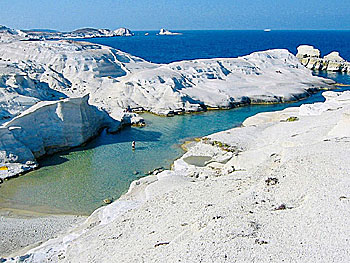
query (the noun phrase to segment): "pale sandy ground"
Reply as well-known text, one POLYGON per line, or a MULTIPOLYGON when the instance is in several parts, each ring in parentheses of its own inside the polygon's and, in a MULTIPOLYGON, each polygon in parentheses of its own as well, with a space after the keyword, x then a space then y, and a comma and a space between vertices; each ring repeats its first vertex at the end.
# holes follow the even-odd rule
POLYGON ((287 109, 280 112, 259 114, 246 120, 241 127, 211 135, 208 139, 188 146, 190 151, 174 163, 173 170, 141 179, 133 183, 129 192, 117 201, 94 212, 84 224, 67 235, 51 241, 29 251, 13 262, 201 262, 350 262, 350 107, 350 92, 339 93, 325 92, 327 102, 287 109), (185 164, 190 156, 197 158, 201 156, 210 157, 204 167, 185 164), (228 152, 221 149, 229 146, 235 152, 228 152), (222 141, 221 145, 211 145, 215 141, 222 141), (291 117, 295 117, 292 122, 284 121, 291 117))
POLYGON ((10 254, 20 250, 30 245, 38 244, 49 239, 53 238, 62 233, 86 219, 86 217, 65 215, 46 215, 37 213, 15 210, 10 210, 0 209, 0 257, 9 256, 10 254))

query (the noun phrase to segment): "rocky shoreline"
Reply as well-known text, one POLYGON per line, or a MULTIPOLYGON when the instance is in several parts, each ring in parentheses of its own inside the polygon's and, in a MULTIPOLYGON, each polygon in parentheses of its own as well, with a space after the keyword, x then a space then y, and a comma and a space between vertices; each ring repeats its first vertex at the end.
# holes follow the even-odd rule
POLYGON ((3 39, 1 35, 0 42, 0 91, 0 150, 0 179, 11 177, 28 171, 37 167, 36 158, 44 155, 78 146, 97 135, 102 128, 109 128, 112 132, 118 130, 124 124, 135 124, 143 121, 132 110, 143 110, 159 115, 169 116, 212 109, 226 109, 243 105, 256 104, 280 103, 300 100, 321 89, 332 89, 333 81, 313 76, 310 71, 302 66, 294 55, 286 50, 278 49, 252 53, 243 57, 219 59, 203 59, 162 64, 155 64, 110 47, 85 42, 63 41, 20 41, 15 37, 3 39))
MULTIPOLYGON (((259 114, 245 121, 243 127, 215 134, 187 146, 189 151, 173 164, 173 170, 161 171, 133 182, 127 194, 111 204, 97 210, 82 224, 69 233, 48 241, 16 258, 0 259, 1 262, 40 262, 49 260, 67 262, 108 262, 121 260, 125 262, 143 261, 147 262, 194 261, 200 258, 204 261, 231 262, 235 260, 260 259, 268 262, 261 250, 267 249, 276 261, 282 252, 280 242, 287 242, 285 235, 299 235, 302 244, 309 244, 313 258, 318 262, 323 251, 329 248, 303 235, 304 222, 301 217, 306 215, 311 222, 309 235, 321 231, 318 221, 313 218, 318 209, 324 213, 318 216, 327 224, 327 236, 321 236, 328 242, 335 240, 340 244, 323 257, 331 260, 335 252, 348 259, 344 246, 350 245, 344 237, 348 229, 337 228, 343 235, 335 235, 330 229, 337 226, 327 220, 339 209, 344 213, 334 218, 341 225, 347 225, 348 180, 341 177, 348 156, 349 118, 350 93, 325 92, 326 102, 287 109, 281 112, 259 114), (335 180, 341 185, 342 196, 337 197, 342 203, 335 203, 335 189, 327 187, 335 180), (299 230, 294 232, 283 224, 283 219, 299 230), (319 195, 318 188, 327 194, 326 199, 319 195), (332 198, 334 206, 328 204, 332 198), (274 222, 281 230, 274 228, 274 222), (319 148, 324 152, 319 156, 319 148)), ((238 58, 193 60, 162 64, 154 64, 115 49, 90 43, 69 41, 23 41, 11 37, 0 40, 0 93, 0 115, 2 125, 0 129, 0 178, 10 177, 37 167, 36 158, 64 149, 75 147, 98 135, 100 129, 107 128, 114 133, 125 123, 132 124, 142 120, 129 109, 139 109, 166 116, 209 109, 220 109, 249 104, 277 103, 302 99, 315 91, 331 88, 335 82, 314 76, 287 50, 269 50, 238 58)), ((305 257, 309 249, 303 245, 294 243, 287 246, 286 260, 305 257), (300 256, 293 247, 303 252, 300 256)), ((336 61, 340 66, 335 66, 330 61, 339 59, 336 53, 322 59, 328 62, 318 69, 348 70, 343 61, 336 61)), ((307 59, 307 66, 316 69, 312 59, 320 59, 314 49, 308 53, 302 47, 298 53, 303 64, 307 59)))
MULTIPOLYGON (((349 129, 350 92, 323 92, 327 102, 304 105, 277 112, 261 113, 247 119, 241 127, 207 136, 200 141, 187 145, 188 152, 174 163, 173 170, 146 177, 133 182, 128 193, 112 204, 95 211, 84 224, 68 235, 51 241, 31 250, 18 262, 37 262, 48 260, 64 262, 133 262, 137 261, 152 262, 195 261, 199 258, 204 261, 226 262, 239 261, 256 261, 263 262, 280 261, 347 262, 350 258, 347 226, 349 222, 350 179, 345 172, 350 169, 347 160, 350 153, 348 146, 350 136, 349 129)), ((13 262, 9 259, 3 262, 13 262)))
POLYGON ((43 156, 52 154, 56 152, 77 147, 98 135, 102 129, 106 129, 110 133, 115 133, 125 125, 141 122, 143 120, 132 113, 123 113, 119 119, 115 119, 109 116, 106 112, 88 104, 89 96, 79 98, 69 98, 56 101, 43 101, 39 102, 0 127, 0 148, 4 154, 1 160, 1 168, 0 175, 1 183, 6 179, 25 173, 38 167, 37 159, 43 156))

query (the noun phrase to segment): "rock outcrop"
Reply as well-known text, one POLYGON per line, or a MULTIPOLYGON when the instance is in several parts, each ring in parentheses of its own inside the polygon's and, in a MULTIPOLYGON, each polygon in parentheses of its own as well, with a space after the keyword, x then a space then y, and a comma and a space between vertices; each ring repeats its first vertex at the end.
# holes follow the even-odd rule
POLYGON ((107 128, 109 132, 115 132, 121 127, 121 122, 113 119, 105 112, 100 110, 95 107, 88 104, 88 96, 81 98, 70 98, 57 101, 42 101, 29 108, 13 119, 0 127, 0 165, 8 168, 0 176, 0 178, 9 177, 36 167, 36 158, 59 151, 78 146, 96 136, 102 128, 107 128))
POLYGON ((134 34, 129 29, 125 28, 121 28, 113 30, 107 29, 84 28, 75 30, 71 32, 61 32, 53 30, 16 30, 0 25, 0 39, 16 38, 20 40, 38 40, 59 39, 63 39, 86 38, 110 37, 121 36, 133 36, 134 34))
POLYGON ((72 32, 66 32, 58 34, 58 38, 89 38, 104 37, 125 36, 132 36, 134 35, 129 29, 125 28, 121 28, 114 30, 104 29, 84 28, 83 29, 79 29, 72 32))
MULTIPOLYGON (((188 152, 174 163, 173 170, 142 178, 132 183, 129 191, 118 200, 95 211, 84 224, 68 234, 45 243, 22 256, 23 262, 39 262, 52 261, 73 262, 87 261, 109 262, 113 261, 132 262, 195 262, 200 258, 206 262, 248 262, 307 261, 318 262, 349 261, 349 221, 350 179, 346 172, 350 169, 349 159, 350 91, 341 93, 324 91, 326 101, 322 103, 308 104, 275 112, 260 113, 246 120, 241 127, 213 134, 189 146, 188 152)), ((2 262, 13 262, 9 259, 2 262)))
POLYGON ((339 52, 336 52, 334 51, 329 54, 325 56, 324 57, 325 60, 330 61, 338 62, 342 62, 346 61, 339 55, 339 52))
POLYGON ((307 58, 312 58, 310 57, 316 58, 320 58, 320 51, 312 46, 306 45, 302 45, 298 47, 297 46, 297 51, 298 51, 296 56, 298 59, 307 58))
MULTIPOLYGON (((155 64, 112 48, 96 44, 63 40, 57 41, 19 41, 15 38, 0 42, 0 124, 8 122, 4 127, 12 133, 2 132, 7 141, 12 137, 17 140, 13 145, 24 144, 17 149, 28 148, 35 158, 56 151, 76 146, 95 136, 98 130, 106 125, 101 118, 89 117, 97 114, 92 110, 87 110, 87 96, 80 103, 78 98, 89 94, 89 103, 107 113, 104 119, 109 115, 123 124, 130 124, 142 121, 136 114, 125 111, 126 108, 149 111, 161 115, 171 115, 176 113, 202 111, 208 108, 227 108, 254 103, 277 103, 301 99, 322 88, 330 89, 332 81, 312 76, 311 72, 302 66, 296 58, 286 50, 272 50, 254 53, 240 58, 206 59, 176 62, 168 64, 155 64), (86 117, 75 115, 61 117, 61 111, 71 112, 74 108, 86 117), (53 134, 47 133, 51 130, 57 131, 53 134), (86 130, 80 133, 75 129, 86 130), (89 125, 93 125, 97 129, 92 129, 89 125)), ((23 159, 32 162, 33 158, 22 158, 20 153, 13 152, 13 163, 18 159, 23 166, 23 159)), ((10 158, 7 150, 4 150, 4 157, 1 161, 4 165, 10 158)))
POLYGON ((83 42, 63 41, 15 41, 8 43, 0 43, 0 58, 4 66, 2 82, 2 86, 6 87, 3 99, 19 110, 12 113, 5 107, 2 113, 6 118, 14 116, 23 109, 18 106, 29 107, 39 100, 56 100, 60 97, 72 97, 90 94, 90 103, 102 108, 111 113, 117 109, 124 109, 128 107, 152 112, 157 114, 164 115, 205 110, 207 108, 230 108, 241 104, 258 103, 273 103, 297 100, 307 96, 321 88, 329 88, 330 81, 312 76, 311 72, 302 66, 296 58, 286 50, 273 50, 258 52, 240 58, 204 59, 176 62, 168 64, 154 64, 121 51, 105 46, 83 42), (13 96, 13 100, 9 101, 7 96, 13 96))
POLYGON ((133 33, 128 29, 126 28, 120 28, 115 30, 114 29, 113 34, 116 36, 132 36, 135 34, 133 33))
POLYGON ((302 45, 297 48, 298 52, 296 56, 304 66, 310 69, 315 70, 337 71, 340 72, 350 72, 350 62, 345 61, 339 54, 338 52, 334 51, 327 55, 321 58, 320 51, 312 46, 302 45))
POLYGON ((159 35, 182 35, 182 33, 174 32, 172 32, 166 29, 162 28, 158 34, 159 35))

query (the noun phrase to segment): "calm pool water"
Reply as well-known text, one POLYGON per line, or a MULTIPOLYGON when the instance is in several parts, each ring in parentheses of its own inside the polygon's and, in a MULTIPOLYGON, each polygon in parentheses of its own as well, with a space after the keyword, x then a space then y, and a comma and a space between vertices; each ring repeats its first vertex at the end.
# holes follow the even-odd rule
MULTIPOLYGON (((0 207, 7 207, 54 213, 88 214, 103 204, 102 200, 106 198, 117 198, 127 190, 131 181, 149 171, 161 166, 169 168, 174 159, 180 157, 183 153, 179 146, 186 140, 195 137, 200 137, 240 125, 246 118, 259 112, 280 110, 287 107, 318 101, 323 101, 323 97, 318 94, 306 100, 293 104, 245 107, 226 111, 214 111, 198 114, 179 116, 167 118, 144 114, 147 124, 145 128, 127 128, 115 135, 103 134, 91 142, 85 147, 81 147, 69 152, 63 152, 44 159, 40 161, 41 168, 26 175, 9 181, 0 186, 0 207), (136 140, 136 150, 132 152, 131 145, 132 140, 136 140)), ((323 55, 337 49, 345 59, 350 60, 350 31, 274 31, 267 33, 260 31, 187 31, 181 36, 157 36, 151 31, 149 36, 145 36, 143 32, 137 32, 135 37, 122 37, 87 39, 85 41, 103 44, 122 50, 156 63, 167 63, 178 60, 201 58, 230 57, 245 55, 255 51, 276 48, 286 48, 296 54, 296 47, 301 44, 311 44, 320 49, 323 55)), ((350 83, 350 75, 318 73, 323 76, 332 78, 341 83, 350 83)))
MULTIPOLYGON (((195 137, 199 137, 238 126, 248 117, 260 112, 281 110, 287 107, 318 101, 323 101, 323 97, 319 93, 303 101, 290 104, 251 106, 221 111, 213 111, 197 114, 178 116, 168 118, 147 114, 141 115, 146 119, 147 126, 143 128, 129 127, 114 135, 104 133, 84 147, 78 148, 72 151, 59 153, 41 160, 41 168, 18 178, 10 180, 0 187, 0 207, 7 207, 54 213, 82 214, 87 215, 103 204, 102 199, 111 198, 115 199, 127 191, 131 181, 135 180, 139 176, 143 176, 149 171, 161 166, 169 169, 172 162, 184 153, 180 147, 184 141, 195 137), (136 150, 132 152, 131 143, 134 139, 136 143, 136 150)), ((350 83, 350 75, 334 74, 330 75, 325 73, 326 76, 331 77, 342 83, 350 83)))

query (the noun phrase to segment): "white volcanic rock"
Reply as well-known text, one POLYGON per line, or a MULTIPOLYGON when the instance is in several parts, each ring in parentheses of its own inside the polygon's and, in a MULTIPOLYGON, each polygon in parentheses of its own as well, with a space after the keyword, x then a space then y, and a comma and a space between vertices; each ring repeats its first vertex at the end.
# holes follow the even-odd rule
MULTIPOLYGON (((86 38, 108 37, 123 36, 132 36, 134 35, 129 29, 125 28, 121 28, 114 30, 104 29, 86 28, 82 28, 69 32, 50 31, 44 30, 43 31, 37 30, 26 30, 25 32, 18 30, 14 31, 25 40, 37 40, 58 39, 86 38)), ((1 27, 0 30, 0 37, 1 35, 1 27)))
POLYGON ((334 51, 329 54, 325 56, 324 57, 325 60, 333 61, 337 62, 341 62, 345 61, 339 54, 339 52, 336 52, 334 51))
POLYGON ((88 104, 88 96, 81 98, 71 98, 58 101, 43 101, 39 102, 22 113, 7 123, 0 127, 0 162, 1 166, 11 167, 7 173, 8 177, 29 169, 34 167, 36 158, 62 150, 78 146, 97 135, 102 128, 108 128, 108 132, 115 132, 121 127, 121 122, 113 119, 106 113, 88 104), (21 167, 17 169, 12 168, 16 165, 21 167))
POLYGON ((300 58, 311 57, 320 58, 320 51, 312 46, 306 45, 299 45, 301 46, 297 47, 297 51, 298 51, 296 56, 298 57, 296 58, 302 59, 300 58))
MULTIPOLYGON (((66 97, 66 95, 60 92, 55 91, 49 87, 48 83, 41 81, 39 77, 34 76, 44 72, 42 68, 38 68, 31 63, 22 61, 18 62, 13 61, 0 57, 0 123, 2 123, 42 100, 56 100, 62 97, 66 97)), ((61 84, 64 84, 64 80, 62 80, 61 84)))
POLYGON ((111 31, 113 30, 105 29, 84 28, 83 29, 79 29, 72 32, 64 33, 63 32, 60 38, 87 38, 104 37, 125 36, 132 36, 133 34, 129 29, 125 28, 121 28, 111 31))
POLYGON ((312 46, 302 45, 297 48, 298 50, 297 57, 304 66, 312 70, 324 70, 331 71, 350 72, 350 63, 345 61, 339 54, 339 53, 334 51, 320 59, 320 51, 312 46))
MULTIPOLYGON (((14 41, 13 42, 0 44, 0 73, 2 76, 0 79, 1 90, 4 103, 0 110, 12 111, 8 115, 11 117, 16 115, 22 110, 31 106, 36 102, 40 100, 56 100, 61 97, 73 97, 82 96, 90 93, 94 100, 100 100, 93 95, 102 87, 117 84, 117 78, 131 73, 136 70, 155 66, 139 58, 131 56, 123 52, 106 47, 87 43, 80 43, 68 41, 37 41, 33 42, 29 41, 24 42, 14 41)), ((6 112, 2 114, 7 118, 6 112)), ((100 98, 104 100, 107 98, 100 98)))
MULTIPOLYGON (((251 103, 282 102, 300 99, 323 87, 329 88, 327 80, 312 76, 310 71, 301 66, 297 59, 286 50, 274 50, 254 53, 240 58, 208 59, 176 62, 162 65, 150 63, 139 58, 109 47, 82 42, 66 41, 13 41, 0 43, 0 116, 4 122, 17 116, 25 111, 20 117, 14 119, 4 126, 9 127, 16 138, 30 149, 36 157, 62 149, 77 146, 96 134, 102 124, 100 119, 96 118, 96 130, 87 128, 86 137, 77 132, 75 139, 72 133, 77 130, 70 130, 70 123, 77 123, 78 128, 87 127, 78 116, 65 117, 65 121, 60 117, 61 105, 65 105, 65 100, 57 102, 58 99, 80 97, 90 94, 89 103, 103 109, 123 124, 130 124, 143 121, 133 113, 127 113, 124 109, 128 107, 145 110, 164 115, 180 112, 200 111, 207 107, 220 108, 227 108, 242 104, 251 103), (42 120, 36 120, 38 126, 43 126, 43 129, 33 129, 34 116, 42 116, 42 120), (50 130, 57 132, 50 135, 50 130)), ((77 105, 72 99, 63 109, 74 109, 77 105)), ((92 111, 86 116, 95 116, 92 111)))
POLYGON ((81 98, 72 98, 51 102, 43 101, 38 103, 22 113, 4 125, 11 130, 15 137, 30 149, 36 158, 46 154, 51 154, 55 151, 78 146, 85 142, 89 139, 97 135, 101 128, 110 127, 112 132, 118 131, 120 122, 116 121, 109 117, 107 113, 99 110, 95 107, 88 105, 88 96, 81 98))
MULTIPOLYGON (((177 62, 166 64, 154 64, 109 47, 82 42, 62 41, 12 41, 14 42, 0 44, 0 57, 7 68, 16 68, 17 72, 12 73, 15 77, 19 74, 31 78, 34 83, 33 87, 47 93, 46 99, 57 99, 57 97, 72 97, 90 94, 90 103, 103 108, 110 113, 117 109, 128 107, 147 110, 159 114, 198 111, 206 107, 223 108, 232 107, 238 104, 249 103, 281 102, 295 100, 307 96, 312 92, 321 87, 329 87, 326 80, 312 76, 310 71, 301 66, 297 59, 286 50, 273 50, 255 53, 241 58, 207 59, 177 62)), ((14 81, 5 83, 6 90, 14 90, 14 81)), ((38 94, 35 99, 44 100, 38 94)), ((32 97, 30 104, 34 102, 32 97)))
POLYGON ((26 171, 30 170, 36 167, 36 162, 33 154, 28 147, 27 147, 22 143, 15 138, 11 130, 4 127, 0 127, 0 165, 2 169, 0 172, 0 180, 4 179, 20 173, 26 171))
POLYGON ((282 111, 257 114, 244 122, 242 127, 216 133, 189 147, 189 151, 174 164, 174 169, 133 182, 128 193, 110 205, 96 210, 83 225, 67 235, 47 242, 22 257, 22 262, 60 261, 65 262, 194 262, 200 259, 204 262, 275 262, 279 261, 345 262, 350 261, 349 246, 349 221, 350 179, 346 172, 350 169, 348 160, 350 153, 348 145, 350 136, 349 131, 350 92, 325 92, 326 102, 286 109, 282 111), (290 121, 286 121, 290 117, 297 117, 290 121))
POLYGON ((332 71, 347 71, 347 69, 345 69, 345 63, 344 65, 345 60, 341 57, 340 58, 339 52, 335 52, 335 51, 323 57, 325 58, 323 59, 327 62, 327 70, 332 71), (342 70, 343 69, 345 70, 342 70))
POLYGON ((136 72, 122 79, 123 90, 111 89, 107 94, 120 93, 114 96, 113 101, 124 107, 128 104, 132 107, 140 107, 158 114, 175 111, 198 111, 204 106, 219 108, 227 108, 244 103, 255 103, 278 102, 296 100, 306 96, 314 89, 329 86, 320 78, 312 77, 310 72, 301 66, 295 57, 285 50, 271 50, 273 51, 258 52, 241 58, 223 59, 208 59, 176 62, 145 70, 136 72), (125 100, 121 99, 125 93, 132 95, 125 100))
POLYGON ((162 28, 158 34, 159 35, 182 35, 182 33, 174 32, 172 32, 166 29, 162 28))
POLYGON ((11 29, 5 26, 0 25, 0 43, 3 42, 7 42, 15 40, 20 40, 26 38, 26 33, 20 30, 17 30, 11 29))
POLYGON ((26 33, 20 30, 17 30, 9 28, 5 26, 0 25, 0 37, 3 34, 13 35, 17 35, 22 37, 26 37, 27 35, 26 33))
POLYGON ((113 33, 115 36, 132 36, 134 35, 129 29, 125 28, 121 28, 114 30, 113 33))

